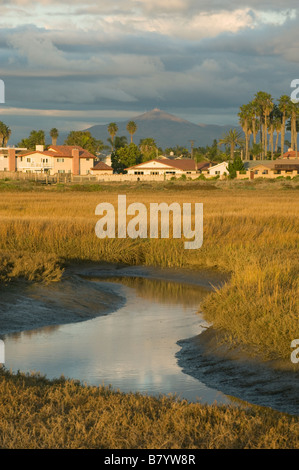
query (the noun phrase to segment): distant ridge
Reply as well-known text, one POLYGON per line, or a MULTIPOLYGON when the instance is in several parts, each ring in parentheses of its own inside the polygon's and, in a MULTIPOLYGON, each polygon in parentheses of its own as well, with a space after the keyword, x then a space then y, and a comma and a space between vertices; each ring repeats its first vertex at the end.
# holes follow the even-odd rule
MULTIPOLYGON (((189 149, 193 139, 195 147, 202 146, 211 145, 214 139, 220 140, 224 133, 231 129, 237 127, 228 125, 223 126, 204 124, 196 124, 162 110, 156 108, 142 114, 124 121, 116 122, 118 129, 117 136, 126 136, 130 143, 130 136, 126 128, 128 121, 132 120, 136 122, 137 126, 137 130, 133 137, 134 143, 139 144, 140 139, 151 138, 155 139, 158 146, 164 149, 168 147, 183 146, 189 149)), ((104 125, 95 125, 84 130, 90 132, 96 139, 100 139, 106 144, 109 137, 108 128, 109 121, 104 125)), ((68 133, 62 133, 59 140, 62 144, 68 133)))

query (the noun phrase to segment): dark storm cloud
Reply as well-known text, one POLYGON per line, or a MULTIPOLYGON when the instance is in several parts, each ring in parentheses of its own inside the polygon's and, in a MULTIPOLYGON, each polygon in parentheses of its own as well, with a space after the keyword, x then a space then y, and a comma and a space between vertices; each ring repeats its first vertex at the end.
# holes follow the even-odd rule
POLYGON ((270 91, 275 98, 290 92, 290 81, 296 77, 299 57, 299 39, 296 1, 262 1, 251 0, 241 4, 234 0, 229 2, 188 0, 130 0, 102 1, 98 4, 88 0, 83 5, 80 0, 64 1, 43 0, 37 4, 29 0, 7 0, 2 3, 0 47, 0 77, 6 82, 7 98, 3 119, 19 126, 21 116, 26 115, 26 121, 31 128, 35 118, 39 125, 50 122, 52 116, 44 113, 30 115, 30 110, 57 110, 57 119, 67 127, 73 118, 81 125, 116 119, 156 107, 167 110, 196 122, 204 122, 208 114, 210 123, 213 115, 216 123, 236 123, 239 105, 249 101, 258 90, 270 91), (67 117, 58 110, 73 110, 76 117, 67 117), (18 108, 24 113, 16 116, 18 108), (98 110, 100 119, 94 114, 98 110))

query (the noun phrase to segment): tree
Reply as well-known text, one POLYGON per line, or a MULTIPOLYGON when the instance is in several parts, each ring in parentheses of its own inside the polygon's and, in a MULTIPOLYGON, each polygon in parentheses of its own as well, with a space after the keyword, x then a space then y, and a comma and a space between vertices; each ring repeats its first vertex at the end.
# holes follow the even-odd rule
POLYGON ((108 132, 110 135, 110 137, 112 145, 112 152, 114 148, 114 138, 118 130, 118 127, 116 123, 113 122, 108 125, 108 132))
POLYGON ((59 134, 58 130, 56 128, 52 128, 49 133, 51 138, 52 138, 52 145, 57 145, 57 141, 59 134))
POLYGON ((142 162, 142 155, 137 145, 133 143, 129 145, 124 147, 120 147, 111 154, 111 164, 114 171, 118 173, 124 173, 125 169, 131 166, 133 166, 142 162))
POLYGON ((262 129, 262 136, 261 140, 263 148, 263 156, 265 157, 267 155, 268 145, 267 138, 268 132, 267 134, 268 124, 268 118, 274 106, 273 99, 271 95, 265 92, 259 91, 255 96, 254 101, 260 114, 262 122, 261 131, 262 129))
POLYGON ((297 138, 297 131, 298 133, 297 125, 297 121, 299 114, 299 103, 295 103, 291 102, 290 105, 290 125, 289 129, 291 130, 291 148, 296 152, 298 151, 297 138))
POLYGON ((254 114, 253 106, 252 103, 250 103, 240 107, 239 117, 239 121, 245 135, 245 160, 249 160, 249 154, 250 136, 252 132, 251 123, 252 118, 254 114))
POLYGON ((2 147, 6 147, 7 145, 7 143, 11 135, 11 129, 5 124, 1 121, 0 122, 0 146, 2 147))
POLYGON ((229 175, 230 178, 234 178, 237 176, 236 172, 245 170, 245 168, 242 160, 240 156, 235 156, 232 162, 230 161, 228 165, 228 169, 229 175))
POLYGON ((45 145, 45 133, 43 130, 35 131, 37 130, 32 130, 28 138, 24 139, 22 139, 22 141, 18 143, 18 147, 26 147, 26 148, 31 150, 35 150, 37 144, 38 145, 45 145))
POLYGON ((151 160, 157 157, 158 149, 155 140, 152 138, 144 138, 146 139, 141 139, 139 144, 139 148, 142 154, 142 158, 143 162, 151 160))
POLYGON ((259 155, 260 157, 260 155, 262 151, 262 146, 261 142, 257 143, 253 143, 251 148, 250 150, 250 154, 253 155, 253 159, 256 160, 259 155))
POLYGON ((93 137, 89 131, 71 131, 68 136, 64 143, 66 145, 75 146, 79 146, 86 150, 95 155, 98 152, 102 150, 104 146, 102 141, 101 140, 97 140, 93 137))
POLYGON ((286 119, 290 116, 291 100, 289 96, 287 95, 282 95, 279 99, 278 104, 279 110, 280 110, 282 114, 281 131, 281 157, 284 153, 285 141, 285 139, 286 119))
MULTIPOLYGON (((274 157, 274 132, 277 131, 279 136, 278 128, 279 130, 279 124, 281 128, 282 114, 278 106, 278 105, 275 104, 269 116, 269 130, 270 140, 271 158, 273 161, 274 157)), ((278 146, 278 141, 277 144, 278 146)))
POLYGON ((126 128, 129 133, 131 137, 131 143, 133 143, 133 136, 134 134, 137 130, 137 124, 133 121, 129 121, 126 127, 126 128))
POLYGON ((230 159, 232 160, 234 159, 234 155, 235 149, 237 146, 241 146, 245 143, 241 136, 241 132, 235 129, 230 129, 219 141, 219 145, 228 145, 230 148, 230 159))

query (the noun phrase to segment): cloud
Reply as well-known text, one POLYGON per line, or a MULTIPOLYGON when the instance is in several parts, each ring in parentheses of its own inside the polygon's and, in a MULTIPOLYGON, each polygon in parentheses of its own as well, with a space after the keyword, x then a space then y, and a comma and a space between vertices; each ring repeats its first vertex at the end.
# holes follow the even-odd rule
POLYGON ((132 116, 156 106, 197 122, 215 118, 215 122, 228 117, 235 123, 239 106, 250 100, 258 90, 270 91, 275 98, 288 93, 291 80, 296 78, 299 55, 299 35, 297 16, 298 8, 297 1, 248 0, 244 2, 211 0, 103 0, 97 3, 87 0, 82 4, 81 0, 42 0, 37 3, 30 0, 1 0, 0 78, 6 82, 6 117, 16 122, 26 115, 32 123, 35 115, 48 121, 58 119, 61 123, 76 120, 81 123, 103 118, 107 112, 107 122, 116 111, 132 116), (14 114, 16 109, 21 109, 19 118, 14 114), (43 110, 38 113, 24 110, 43 110))

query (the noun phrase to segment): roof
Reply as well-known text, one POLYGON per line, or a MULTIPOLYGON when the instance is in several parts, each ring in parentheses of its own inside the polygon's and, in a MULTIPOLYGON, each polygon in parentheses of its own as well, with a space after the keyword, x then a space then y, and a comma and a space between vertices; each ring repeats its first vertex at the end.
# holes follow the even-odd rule
POLYGON ((290 160, 286 159, 266 160, 264 160, 243 161, 245 169, 252 169, 258 166, 261 166, 266 167, 270 169, 282 169, 289 170, 288 166, 291 166, 295 168, 293 169, 297 169, 299 164, 299 158, 295 159, 290 160))
POLYGON ((48 150, 54 150, 56 156, 58 152, 60 157, 72 157, 72 150, 74 149, 78 149, 79 151, 79 157, 82 158, 97 158, 92 154, 88 151, 79 146, 75 146, 61 145, 60 146, 54 145, 49 145, 48 150))
POLYGON ((216 167, 223 165, 224 163, 227 168, 228 166, 228 162, 224 161, 222 162, 221 162, 212 166, 209 167, 209 169, 211 169, 218 168, 216 167))
POLYGON ((113 168, 110 166, 101 161, 102 162, 98 162, 95 166, 90 169, 98 171, 105 170, 112 170, 113 172, 113 168))
POLYGON ((246 170, 254 168, 258 166, 263 166, 269 168, 274 168, 274 161, 272 160, 251 160, 249 161, 244 161, 243 163, 246 170))
POLYGON ((299 152, 297 152, 291 149, 288 150, 288 151, 283 154, 284 155, 278 158, 282 159, 297 158, 299 156, 299 152))
POLYGON ((25 152, 18 155, 19 156, 26 156, 34 154, 41 154, 45 156, 48 156, 58 158, 73 158, 72 154, 72 150, 74 149, 78 149, 79 151, 79 158, 86 158, 95 159, 96 157, 88 151, 79 146, 66 146, 62 145, 60 146, 56 146, 50 145, 47 150, 42 151, 40 150, 34 150, 25 152))
MULTIPOLYGON (((161 163, 167 167, 171 169, 178 169, 184 171, 196 171, 196 169, 201 169, 205 167, 209 167, 210 166, 210 162, 203 162, 197 163, 197 167, 195 166, 195 162, 194 160, 189 158, 183 159, 181 159, 171 160, 167 158, 162 158, 164 159, 157 159, 149 160, 149 161, 126 168, 126 170, 132 169, 135 168, 139 168, 146 164, 148 165, 149 163, 154 162, 161 163)), ((156 167, 152 167, 152 168, 147 166, 146 169, 157 169, 156 167)))

